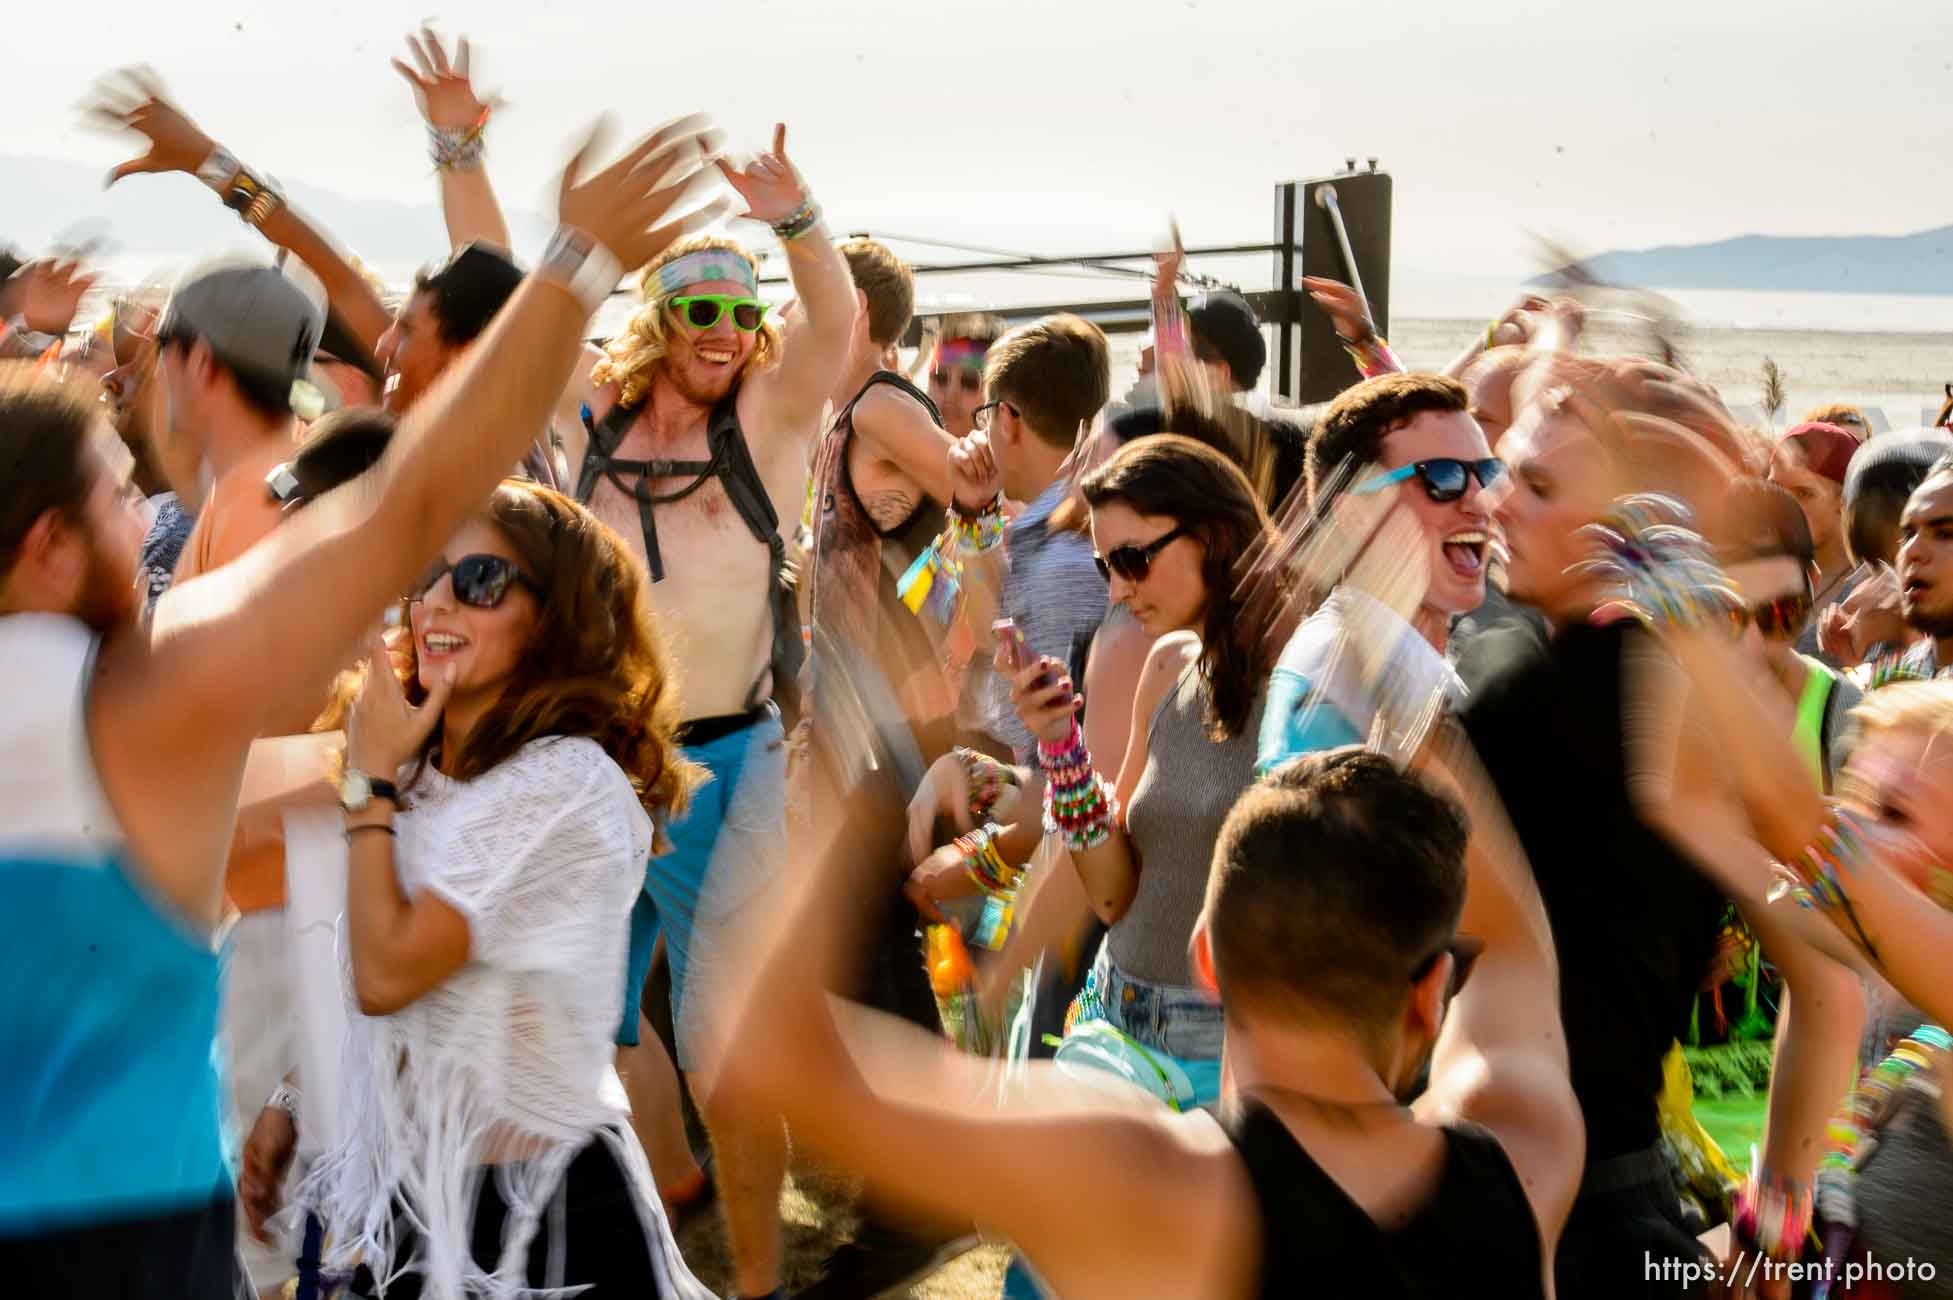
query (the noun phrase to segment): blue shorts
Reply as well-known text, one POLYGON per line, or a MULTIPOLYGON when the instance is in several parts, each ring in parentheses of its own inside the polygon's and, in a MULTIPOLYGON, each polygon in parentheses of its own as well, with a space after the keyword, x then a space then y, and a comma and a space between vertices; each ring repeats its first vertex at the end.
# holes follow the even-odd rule
POLYGON ((695 791, 686 814, 668 828, 672 851, 649 860, 643 890, 633 907, 623 1015, 617 1039, 619 1045, 637 1044, 641 992, 658 935, 663 932, 672 981, 671 998, 679 1068, 690 1068, 689 1044, 710 990, 723 984, 719 949, 712 943, 720 925, 731 923, 740 909, 754 902, 785 858, 785 737, 777 711, 767 705, 749 724, 684 747, 685 754, 708 771, 710 779, 695 791))

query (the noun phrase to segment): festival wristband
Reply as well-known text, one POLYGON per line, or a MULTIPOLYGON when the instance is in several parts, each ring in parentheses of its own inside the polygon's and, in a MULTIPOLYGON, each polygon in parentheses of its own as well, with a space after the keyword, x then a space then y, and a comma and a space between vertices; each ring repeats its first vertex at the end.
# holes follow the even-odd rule
POLYGON ((784 242, 791 242, 804 236, 820 223, 822 212, 808 194, 802 200, 798 208, 781 221, 770 223, 774 234, 784 242))
MULTIPOLYGON (((1810 1185, 1773 1176, 1766 1172, 1749 1176, 1738 1190, 1731 1209, 1731 1228, 1741 1242, 1756 1246, 1770 1260, 1785 1261, 1800 1258, 1813 1219, 1814 1195, 1810 1185)), ((1752 1166, 1756 1164, 1755 1150, 1752 1146, 1752 1166)))
POLYGON ((586 316, 594 315, 616 288, 623 275, 623 264, 609 249, 587 233, 569 226, 560 226, 551 240, 537 269, 538 276, 567 290, 578 300, 586 316))
POLYGON ((967 512, 952 500, 949 512, 949 532, 953 534, 961 550, 967 553, 983 554, 1004 540, 1006 523, 1002 508, 1002 496, 1000 492, 975 512, 967 512))
POLYGON ((485 106, 474 123, 466 128, 448 128, 428 124, 430 158, 436 170, 475 170, 481 167, 485 147, 484 132, 492 110, 485 106))
POLYGON ((1343 345, 1361 375, 1366 379, 1385 374, 1402 373, 1405 368, 1383 336, 1372 331, 1365 339, 1353 341, 1343 339, 1343 345))

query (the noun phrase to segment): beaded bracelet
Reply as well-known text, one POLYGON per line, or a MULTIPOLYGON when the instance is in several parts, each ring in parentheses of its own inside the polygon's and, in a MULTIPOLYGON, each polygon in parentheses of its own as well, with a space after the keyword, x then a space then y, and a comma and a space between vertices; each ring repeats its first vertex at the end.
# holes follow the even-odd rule
POLYGON ((989 823, 977 830, 956 839, 954 845, 961 856, 966 873, 986 894, 996 898, 1015 890, 1023 871, 1005 862, 994 843, 1002 830, 996 823, 989 823))
POLYGON ((948 526, 946 531, 954 537, 960 549, 967 554, 983 554, 1004 540, 1006 524, 1002 509, 1001 493, 973 512, 966 512, 953 502, 948 513, 948 526))
POLYGON ((968 788, 968 808, 973 821, 983 821, 1000 798, 1004 789, 1017 786, 1017 774, 1014 769, 981 752, 963 747, 956 747, 953 752, 963 767, 968 788))
POLYGON ((1791 868, 1798 882, 1789 892, 1796 902, 1807 909, 1841 911, 1853 929, 1857 943, 1875 965, 1882 965, 1877 948, 1863 928, 1843 884, 1844 875, 1855 875, 1868 853, 1862 820, 1839 804, 1832 803, 1827 820, 1791 868))
MULTIPOLYGON (((1762 1177, 1752 1172, 1737 1191, 1731 1210, 1731 1228, 1740 1240, 1755 1245, 1768 1258, 1779 1262, 1800 1258, 1813 1219, 1814 1197, 1811 1187, 1798 1181, 1762 1177)), ((1753 1147, 1752 1164, 1756 1163, 1753 1147)))
POLYGON ((1953 1049, 1953 1038, 1941 1026, 1927 1023, 1896 1045, 1890 1054, 1866 1071, 1839 1113, 1826 1126, 1826 1151, 1820 1158, 1816 1178, 1816 1202, 1828 1223, 1854 1229, 1858 1223, 1855 1199, 1857 1173, 1876 1141, 1873 1132, 1897 1093, 1910 1086, 1914 1077, 1931 1069, 1937 1057, 1953 1049))
POLYGON ((1043 824, 1047 834, 1061 835, 1068 849, 1076 853, 1099 846, 1109 839, 1118 804, 1109 784, 1096 773, 1075 719, 1067 739, 1055 745, 1040 740, 1037 756, 1048 777, 1044 801, 1043 824))
POLYGON ((1366 379, 1386 374, 1402 373, 1405 368, 1384 337, 1372 331, 1366 338, 1359 340, 1342 340, 1343 346, 1351 358, 1361 376, 1366 379))
POLYGON ((804 197, 796 210, 784 219, 773 223, 771 227, 776 236, 784 242, 791 242, 808 233, 820 222, 821 214, 820 210, 809 195, 804 197))
POLYGON ((485 106, 474 123, 466 128, 447 128, 429 124, 428 131, 430 154, 434 167, 440 171, 477 169, 481 166, 485 145, 484 132, 492 110, 485 106))
POLYGON ((1614 585, 1613 606, 1628 611, 1647 627, 1732 626, 1743 605, 1711 558, 1705 540, 1689 526, 1691 513, 1678 499, 1645 493, 1620 499, 1599 522, 1583 530, 1597 544, 1598 555, 1575 566, 1575 570, 1596 576, 1614 585))

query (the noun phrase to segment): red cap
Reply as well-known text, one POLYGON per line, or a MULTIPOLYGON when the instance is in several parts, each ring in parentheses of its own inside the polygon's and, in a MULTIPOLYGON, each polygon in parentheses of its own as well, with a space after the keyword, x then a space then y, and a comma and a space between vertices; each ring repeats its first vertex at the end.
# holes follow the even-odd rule
POLYGON ((1811 471, 1842 485, 1851 459, 1860 446, 1859 440, 1842 426, 1821 422, 1807 422, 1794 427, 1785 433, 1780 440, 1779 447, 1790 446, 1799 452, 1805 464, 1811 471))

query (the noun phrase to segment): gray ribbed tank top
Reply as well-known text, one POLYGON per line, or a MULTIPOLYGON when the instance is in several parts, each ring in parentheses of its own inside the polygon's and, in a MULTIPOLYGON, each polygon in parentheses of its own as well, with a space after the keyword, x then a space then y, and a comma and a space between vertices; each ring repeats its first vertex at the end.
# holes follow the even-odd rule
POLYGON ((1151 983, 1185 986, 1194 983, 1188 964, 1188 941, 1203 903, 1216 837, 1230 809, 1252 781, 1259 731, 1267 693, 1264 681, 1246 725, 1232 739, 1218 744, 1207 736, 1202 716, 1207 697, 1197 662, 1189 665, 1155 712, 1148 731, 1148 760, 1125 812, 1127 831, 1140 868, 1137 892, 1130 909, 1109 931, 1109 955, 1124 974, 1151 983))

